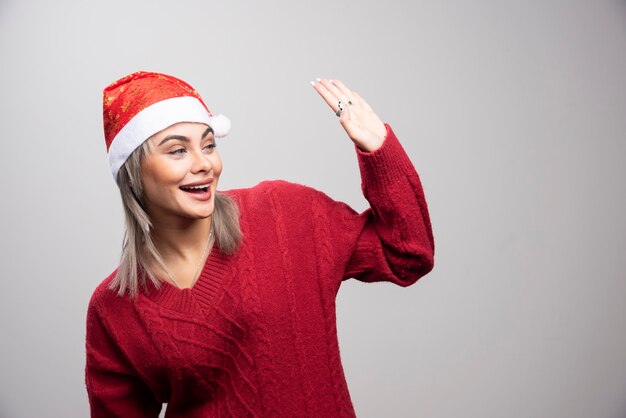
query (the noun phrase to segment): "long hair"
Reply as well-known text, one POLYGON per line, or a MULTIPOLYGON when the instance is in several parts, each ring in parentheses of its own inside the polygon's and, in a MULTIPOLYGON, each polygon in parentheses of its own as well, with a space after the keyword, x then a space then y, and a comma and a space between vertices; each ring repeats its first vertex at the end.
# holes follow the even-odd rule
MULTIPOLYGON (((143 186, 141 180, 141 161, 149 150, 149 141, 145 141, 142 145, 134 150, 118 172, 117 181, 120 190, 125 216, 125 231, 120 262, 117 272, 110 284, 109 288, 117 291, 118 295, 122 296, 127 292, 134 299, 138 293, 139 286, 146 287, 148 279, 158 288, 161 284, 152 267, 151 261, 155 262, 165 270, 165 265, 162 258, 154 244, 150 232, 152 225, 150 218, 145 210, 142 198, 143 194, 143 186)), ((239 223, 239 208, 232 198, 220 192, 216 192, 214 210, 212 216, 213 240, 220 250, 227 254, 231 254, 235 252, 241 240, 242 235, 239 223)))

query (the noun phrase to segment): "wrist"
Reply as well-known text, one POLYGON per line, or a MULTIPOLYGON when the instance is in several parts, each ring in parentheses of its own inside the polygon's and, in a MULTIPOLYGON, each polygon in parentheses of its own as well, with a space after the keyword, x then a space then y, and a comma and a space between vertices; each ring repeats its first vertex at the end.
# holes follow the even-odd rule
POLYGON ((386 138, 376 137, 372 137, 371 139, 365 142, 361 142, 359 143, 355 142, 355 144, 360 151, 366 153, 374 152, 382 147, 382 146, 386 138))

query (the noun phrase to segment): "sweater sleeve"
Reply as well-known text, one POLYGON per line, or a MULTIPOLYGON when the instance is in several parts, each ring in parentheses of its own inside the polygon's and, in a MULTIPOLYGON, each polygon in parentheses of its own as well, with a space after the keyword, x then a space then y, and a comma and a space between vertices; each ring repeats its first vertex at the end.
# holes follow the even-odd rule
POLYGON ((85 381, 90 405, 91 417, 134 417, 157 418, 163 405, 157 402, 149 388, 136 373, 124 353, 111 334, 107 326, 106 321, 101 312, 96 293, 94 293, 89 304, 87 315, 86 354, 85 381))
POLYGON ((432 270, 434 263, 434 241, 427 204, 419 177, 408 156, 389 125, 385 124, 387 132, 384 142, 377 150, 366 152, 355 146, 362 180, 362 191, 371 207, 359 215, 347 205, 327 199, 328 218, 333 239, 334 252, 341 259, 347 260, 341 280, 352 278, 365 282, 387 281, 405 287, 412 284, 432 270))

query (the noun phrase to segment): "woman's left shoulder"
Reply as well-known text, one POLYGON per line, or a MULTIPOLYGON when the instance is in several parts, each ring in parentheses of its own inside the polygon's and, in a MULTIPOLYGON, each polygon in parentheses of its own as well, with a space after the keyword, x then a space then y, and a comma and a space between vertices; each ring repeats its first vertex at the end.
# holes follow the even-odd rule
POLYGON ((249 217, 272 218, 279 217, 299 222, 310 218, 315 211, 326 210, 328 204, 333 202, 326 194, 310 186, 292 181, 278 179, 274 180, 264 180, 252 187, 243 189, 230 190, 229 193, 237 203, 242 217, 249 217))
POLYGON ((252 201, 266 201, 268 197, 277 196, 282 200, 299 200, 307 196, 311 196, 321 192, 309 186, 296 182, 279 179, 273 180, 264 180, 251 187, 235 189, 231 189, 224 192, 234 199, 252 201))

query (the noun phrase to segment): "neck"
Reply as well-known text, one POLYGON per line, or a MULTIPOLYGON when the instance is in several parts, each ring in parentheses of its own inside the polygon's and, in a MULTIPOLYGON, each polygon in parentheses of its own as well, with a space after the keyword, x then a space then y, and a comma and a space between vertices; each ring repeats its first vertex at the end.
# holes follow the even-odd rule
POLYGON ((212 216, 207 218, 195 220, 187 219, 181 219, 176 222, 161 223, 155 222, 151 233, 154 243, 162 257, 166 260, 175 258, 190 259, 196 260, 200 252, 205 248, 212 222, 212 216))

